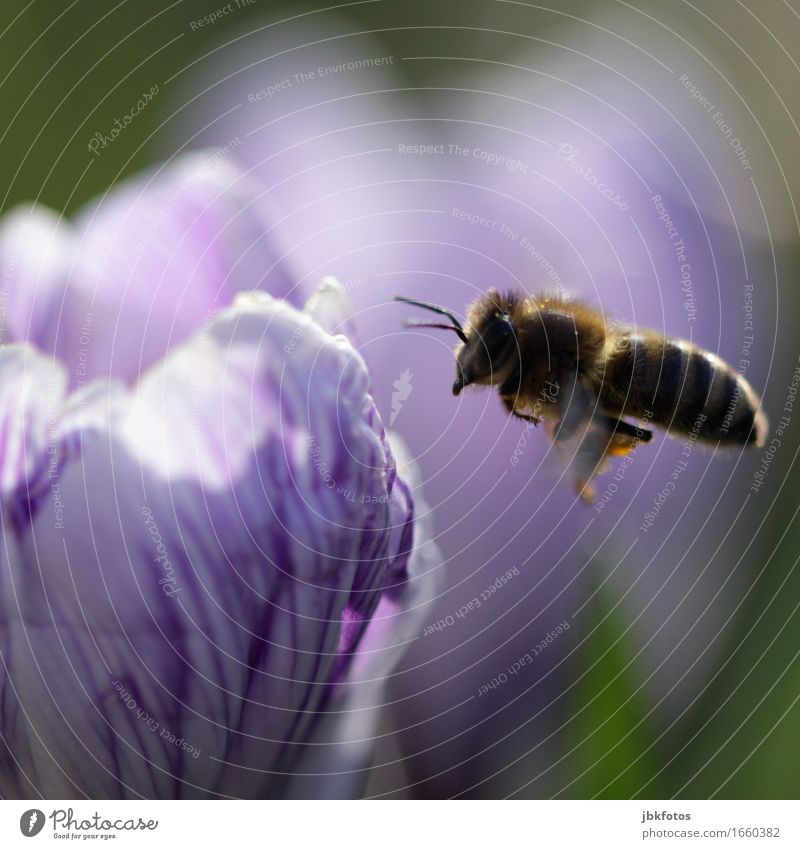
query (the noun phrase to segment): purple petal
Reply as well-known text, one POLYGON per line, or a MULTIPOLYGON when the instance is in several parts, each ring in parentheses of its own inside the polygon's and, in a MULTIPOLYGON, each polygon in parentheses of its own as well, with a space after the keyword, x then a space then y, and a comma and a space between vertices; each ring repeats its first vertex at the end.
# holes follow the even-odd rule
POLYGON ((397 604, 403 587, 414 590, 407 572, 412 508, 373 410, 364 362, 344 339, 329 336, 305 315, 268 296, 248 295, 217 316, 146 376, 126 400, 108 383, 87 390, 81 415, 70 403, 61 432, 80 448, 61 464, 58 480, 64 510, 60 528, 48 510, 38 510, 21 536, 6 535, 1 647, 8 671, 2 680, 3 734, 9 748, 0 776, 3 796, 275 796, 285 794, 289 779, 351 662, 384 591, 397 604))
POLYGON ((62 222, 40 207, 17 211, 5 220, 0 231, 0 256, 10 292, 8 331, 14 340, 28 340, 69 365, 71 386, 98 376, 118 376, 131 380, 181 342, 216 310, 231 303, 234 293, 262 287, 281 297, 291 293, 293 279, 271 241, 269 224, 262 215, 268 201, 259 197, 251 181, 234 165, 211 150, 181 156, 168 165, 123 184, 78 214, 73 223, 62 222))
POLYGON ((66 387, 66 377, 63 368, 27 345, 10 345, 0 349, 0 495, 9 529, 18 529, 26 524, 32 503, 47 486, 47 480, 57 473, 59 458, 56 424, 61 415, 66 387))
POLYGON ((0 260, 2 264, 4 305, 0 335, 1 341, 28 341, 44 351, 55 352, 54 340, 61 336, 64 350, 70 360, 78 353, 78 338, 74 333, 81 315, 87 312, 88 306, 80 303, 80 296, 65 303, 66 285, 75 255, 75 244, 70 228, 52 211, 40 205, 17 207, 0 221, 0 260))
MULTIPOLYGON (((432 521, 426 505, 418 499, 414 533, 414 547, 407 570, 397 570, 370 620, 347 676, 337 688, 328 716, 317 732, 313 746, 307 749, 288 793, 295 798, 354 798, 362 796, 374 755, 380 718, 385 706, 391 675, 411 643, 419 636, 436 591, 442 585, 441 554, 433 539, 432 521)), ((401 470, 405 479, 416 488, 420 485, 419 473, 400 437, 394 435, 391 440, 395 451, 402 459, 401 470)), ((398 489, 407 493, 406 484, 398 478, 398 489)))

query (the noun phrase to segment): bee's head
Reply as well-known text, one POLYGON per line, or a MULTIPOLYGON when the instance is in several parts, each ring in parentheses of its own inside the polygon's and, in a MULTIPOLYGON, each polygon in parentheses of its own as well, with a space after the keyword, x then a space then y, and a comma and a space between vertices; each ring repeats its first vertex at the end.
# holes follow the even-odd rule
POLYGON ((518 346, 515 326, 511 315, 517 299, 513 295, 501 296, 494 290, 490 290, 471 306, 466 330, 452 313, 434 305, 399 297, 395 300, 414 304, 446 316, 453 324, 411 322, 412 326, 434 327, 455 331, 462 343, 456 351, 457 368, 455 381, 452 388, 455 396, 465 387, 472 384, 492 385, 502 383, 509 375, 518 361, 518 346))
POLYGON ((456 378, 452 388, 454 395, 458 395, 463 388, 472 384, 491 385, 502 383, 509 375, 518 362, 519 357, 517 331, 512 316, 516 302, 514 296, 501 296, 496 290, 489 290, 486 295, 479 299, 470 307, 465 339, 456 352, 457 367, 456 378))

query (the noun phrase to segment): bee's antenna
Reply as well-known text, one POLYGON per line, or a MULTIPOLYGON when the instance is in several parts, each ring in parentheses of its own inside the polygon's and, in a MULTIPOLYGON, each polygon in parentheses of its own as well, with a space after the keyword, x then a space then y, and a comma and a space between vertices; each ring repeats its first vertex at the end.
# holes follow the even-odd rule
POLYGON ((452 331, 456 333, 462 341, 466 342, 467 340, 466 336, 463 331, 456 327, 451 325, 439 323, 431 323, 413 320, 409 320, 405 322, 405 327, 433 328, 452 331))
POLYGON ((426 324, 413 322, 411 326, 429 327, 452 330, 456 332, 461 341, 467 342, 467 338, 460 321, 456 317, 453 313, 442 307, 428 303, 415 300, 401 296, 395 296, 394 300, 405 303, 417 306, 445 316, 452 322, 453 326, 441 324, 426 324))

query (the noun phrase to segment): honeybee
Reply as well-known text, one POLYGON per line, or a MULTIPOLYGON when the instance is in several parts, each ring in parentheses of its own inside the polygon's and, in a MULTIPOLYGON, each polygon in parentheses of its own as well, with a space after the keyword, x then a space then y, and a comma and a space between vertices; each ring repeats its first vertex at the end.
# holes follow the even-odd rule
POLYGON ((538 426, 543 419, 555 444, 578 440, 573 467, 578 492, 586 501, 596 498, 591 479, 606 469, 612 456, 624 456, 653 436, 643 425, 655 425, 674 435, 691 435, 699 441, 726 446, 763 446, 769 426, 759 399, 746 379, 718 356, 684 340, 609 322, 598 310, 558 295, 527 296, 517 292, 501 294, 493 288, 469 306, 466 326, 447 308, 399 296, 395 299, 443 315, 450 323, 410 321, 406 326, 431 327, 455 332, 461 343, 456 350, 456 378, 451 390, 456 397, 468 386, 496 386, 507 413, 538 426), (638 419, 636 426, 623 419, 638 419))

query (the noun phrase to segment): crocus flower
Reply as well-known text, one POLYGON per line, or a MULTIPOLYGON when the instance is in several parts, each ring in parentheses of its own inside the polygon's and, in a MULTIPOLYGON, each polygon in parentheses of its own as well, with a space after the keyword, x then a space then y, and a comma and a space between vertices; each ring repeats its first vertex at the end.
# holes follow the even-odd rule
POLYGON ((276 295, 289 293, 292 277, 275 257, 246 185, 234 167, 200 154, 124 185, 67 225, 37 206, 11 215, 0 234, 9 295, 5 328, 12 341, 0 350, 0 492, 3 564, 0 581, 0 735, 0 796, 70 798, 343 795, 357 793, 366 774, 384 681, 418 627, 434 548, 414 548, 413 504, 372 400, 367 366, 345 336, 326 332, 346 325, 335 283, 303 313, 276 295), (265 282, 274 292, 241 292, 265 282))

